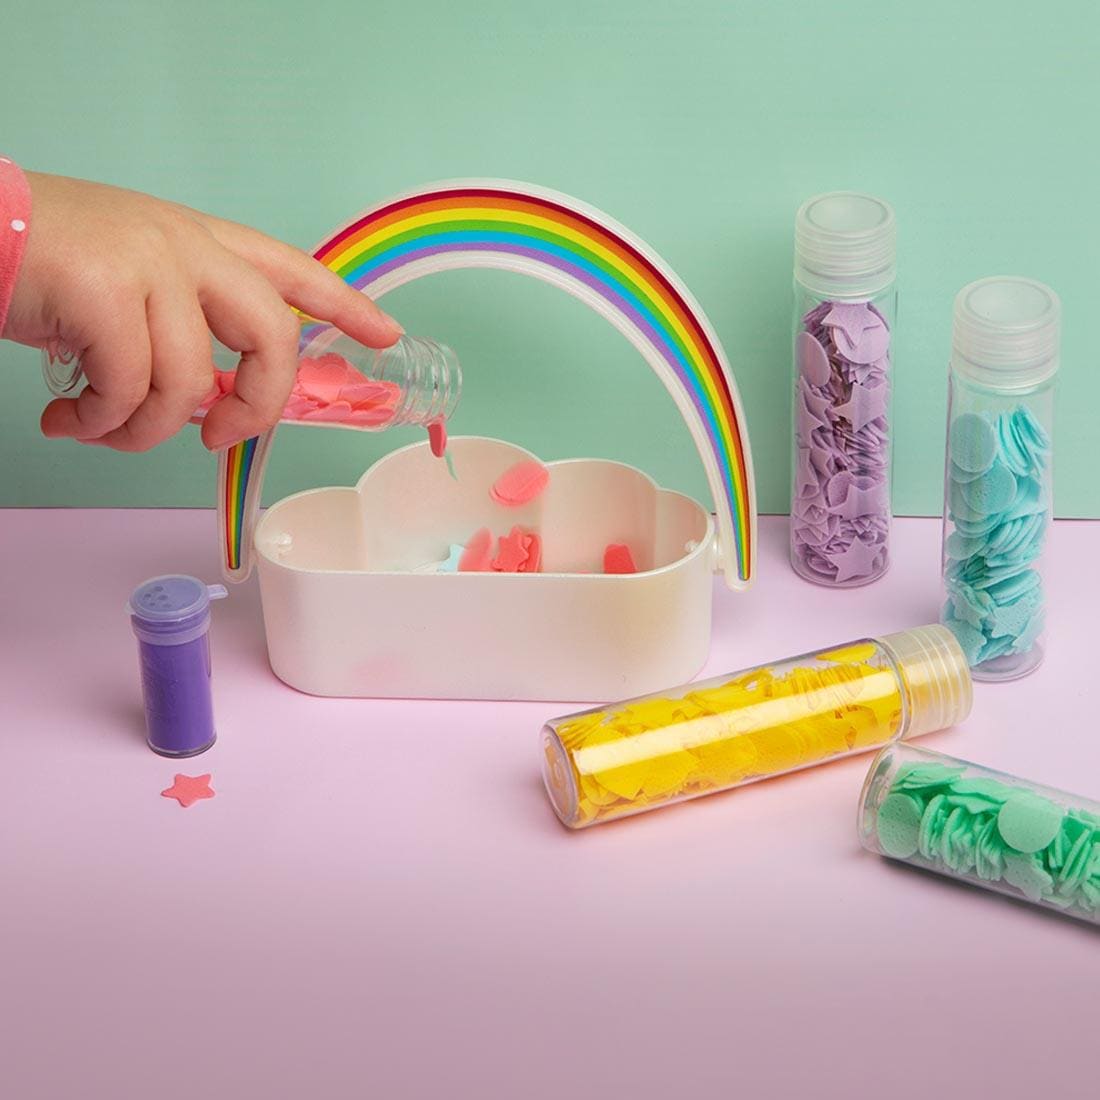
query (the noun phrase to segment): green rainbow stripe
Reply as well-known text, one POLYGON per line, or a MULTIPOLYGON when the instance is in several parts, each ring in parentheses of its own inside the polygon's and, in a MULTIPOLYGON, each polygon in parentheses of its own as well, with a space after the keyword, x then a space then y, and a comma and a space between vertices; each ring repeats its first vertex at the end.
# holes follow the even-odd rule
POLYGON ((259 437, 246 440, 229 449, 224 506, 227 519, 226 530, 226 561, 230 569, 239 569, 241 561, 241 550, 244 540, 245 500, 259 437))

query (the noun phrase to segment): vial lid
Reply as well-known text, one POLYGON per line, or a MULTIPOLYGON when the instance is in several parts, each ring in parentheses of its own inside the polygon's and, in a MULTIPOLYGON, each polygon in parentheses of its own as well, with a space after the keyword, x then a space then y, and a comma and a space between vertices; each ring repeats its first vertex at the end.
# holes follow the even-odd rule
POLYGON ((906 739, 949 728, 966 718, 972 707, 972 682, 968 662, 953 633, 943 625, 930 625, 884 636, 879 640, 894 659, 906 689, 907 717, 901 736, 906 739))
POLYGON ((994 276, 969 283, 955 298, 951 363, 954 370, 978 383, 995 389, 1016 390, 1034 387, 1053 377, 1059 366, 1061 314, 1060 300, 1052 289, 1035 280, 1012 276, 994 276))
POLYGON ((893 208, 882 199, 859 192, 842 191, 818 195, 806 201, 797 212, 795 226, 795 274, 798 281, 809 290, 826 298, 842 300, 866 300, 888 288, 896 279, 896 225, 893 208))

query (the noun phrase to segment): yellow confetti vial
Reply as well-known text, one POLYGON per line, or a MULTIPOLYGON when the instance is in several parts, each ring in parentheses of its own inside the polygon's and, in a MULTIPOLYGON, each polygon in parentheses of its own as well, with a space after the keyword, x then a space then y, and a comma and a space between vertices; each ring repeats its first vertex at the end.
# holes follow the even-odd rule
POLYGON ((862 642, 727 678, 688 686, 680 692, 655 695, 567 717, 552 725, 572 770, 576 796, 575 825, 589 824, 772 776, 886 743, 900 730, 903 706, 900 687, 891 665, 874 642, 862 642))

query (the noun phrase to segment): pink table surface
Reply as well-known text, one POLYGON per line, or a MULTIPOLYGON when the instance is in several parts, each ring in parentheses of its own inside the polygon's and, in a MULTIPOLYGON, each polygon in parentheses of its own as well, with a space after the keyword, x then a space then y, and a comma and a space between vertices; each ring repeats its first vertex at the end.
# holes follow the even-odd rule
MULTIPOLYGON (((171 570, 217 579, 213 515, 198 511, 29 511, 0 513, 2 660, 0 854, 0 1094, 18 1100, 36 1097, 557 1097, 1012 1096, 1093 1094, 1100 940, 1091 927, 884 862, 858 849, 853 822, 866 756, 574 835, 559 827, 540 788, 536 737, 541 721, 568 706, 318 700, 293 692, 268 671, 255 582, 215 607, 217 746, 177 770, 212 773, 217 797, 186 810, 159 796, 178 768, 144 747, 135 651, 122 603, 135 582, 171 570)), ((963 728, 927 738, 928 745, 1100 798, 1096 623, 1100 524, 1057 523, 1048 569, 1053 631, 1047 663, 1025 682, 977 686, 974 712, 963 728)), ((899 520, 891 574, 870 588, 835 593, 800 582, 784 563, 786 520, 763 519, 759 583, 746 595, 717 588, 711 673, 936 619, 939 523, 899 520)))

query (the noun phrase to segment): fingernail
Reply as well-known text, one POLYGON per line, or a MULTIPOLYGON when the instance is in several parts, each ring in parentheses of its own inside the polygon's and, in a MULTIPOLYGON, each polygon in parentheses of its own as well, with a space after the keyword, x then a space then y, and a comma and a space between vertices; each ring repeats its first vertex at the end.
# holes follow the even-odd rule
POLYGON ((237 441, 223 433, 216 433, 212 434, 204 433, 200 433, 200 437, 205 447, 210 451, 216 453, 227 449, 237 441))
POLYGON ((405 335, 405 328, 394 318, 385 312, 380 310, 381 315, 386 322, 400 335, 405 335))

